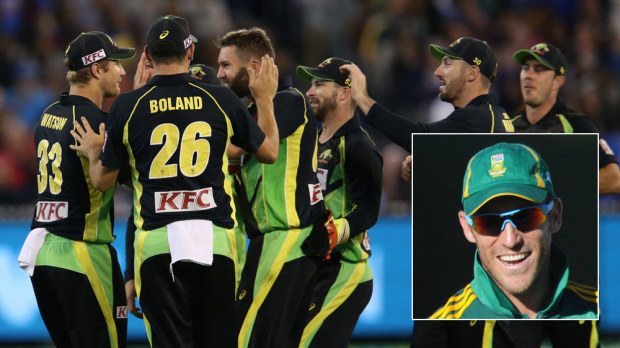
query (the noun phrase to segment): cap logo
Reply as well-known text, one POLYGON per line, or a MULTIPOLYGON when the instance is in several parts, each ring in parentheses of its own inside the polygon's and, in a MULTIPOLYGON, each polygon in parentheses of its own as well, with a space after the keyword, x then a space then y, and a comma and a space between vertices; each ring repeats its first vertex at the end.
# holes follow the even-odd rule
POLYGON ((159 36, 159 39, 163 39, 167 37, 169 33, 169 31, 168 30, 164 30, 159 36))
POLYGON ((350 78, 347 78, 344 82, 345 85, 351 87, 351 82, 350 78))
POLYGON ((499 154, 498 154, 491 156, 491 168, 489 171, 489 175, 494 178, 497 177, 503 176, 506 172, 507 170, 508 169, 504 167, 504 157, 503 153, 499 154))
POLYGON ((327 65, 331 64, 331 62, 332 58, 328 58, 318 65, 318 67, 323 68, 324 68, 326 64, 327 65))
POLYGON ((89 65, 98 61, 106 58, 106 54, 103 48, 98 51, 82 57, 81 59, 83 64, 85 65, 89 65))
POLYGON ((477 65, 479 65, 483 62, 477 57, 476 56, 473 60, 473 62, 477 65))
POLYGON ((67 55, 69 51, 71 46, 69 45, 66 50, 65 53, 65 55, 67 55))
POLYGON ((566 68, 562 67, 560 69, 560 74, 563 75, 565 74, 565 69, 566 68))
POLYGON ((190 36, 184 40, 184 48, 187 49, 193 42, 192 37, 190 36))
POLYGON ((460 38, 456 40, 449 45, 449 47, 454 47, 454 46, 459 44, 463 38, 460 38))
POLYGON ((530 50, 540 55, 543 55, 549 52, 549 48, 548 48, 547 44, 543 43, 539 43, 539 44, 534 45, 530 50))

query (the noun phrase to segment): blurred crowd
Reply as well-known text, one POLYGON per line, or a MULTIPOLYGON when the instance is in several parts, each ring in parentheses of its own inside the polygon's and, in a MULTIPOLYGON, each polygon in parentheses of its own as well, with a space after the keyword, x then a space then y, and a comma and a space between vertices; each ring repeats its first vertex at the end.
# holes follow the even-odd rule
MULTIPOLYGON (((131 0, 0 0, 0 149, 0 207, 26 206, 28 214, 32 213, 31 203, 36 200, 36 171, 33 132, 42 110, 68 89, 62 60, 68 43, 81 32, 99 30, 110 34, 120 46, 143 47, 149 23, 163 14, 176 14, 187 18, 197 39, 195 61, 217 68, 217 49, 213 43, 214 39, 232 29, 256 26, 263 27, 274 41, 280 74, 293 76, 297 65, 317 65, 326 57, 337 56, 355 61, 367 75, 370 95, 397 113, 419 121, 435 121, 450 113, 452 106, 437 99, 438 81, 432 74, 438 63, 429 55, 429 43, 444 45, 463 35, 487 40, 497 57, 500 71, 491 91, 500 95, 500 104, 512 113, 522 108, 518 77, 520 66, 511 60, 515 51, 543 41, 553 43, 563 51, 569 62, 566 84, 559 95, 568 105, 592 118, 616 153, 620 154, 620 99, 620 44, 620 0, 338 0, 131 0)), ((384 157, 384 193, 382 203, 382 215, 407 215, 410 208, 410 186, 400 180, 400 164, 407 153, 370 129, 384 157)), ((127 75, 123 81, 123 90, 130 90, 137 59, 124 64, 127 75)), ((620 212, 618 197, 603 201, 601 210, 620 212)), ((294 82, 304 93, 309 85, 299 79, 294 82)), ((104 109, 112 103, 107 100, 104 109)))

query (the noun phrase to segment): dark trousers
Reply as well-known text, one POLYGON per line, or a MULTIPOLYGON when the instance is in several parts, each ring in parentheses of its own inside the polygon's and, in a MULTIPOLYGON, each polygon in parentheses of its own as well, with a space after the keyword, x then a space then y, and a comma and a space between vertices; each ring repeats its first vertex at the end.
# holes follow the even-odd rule
POLYGON ((238 292, 239 322, 240 329, 245 319, 254 322, 249 331, 250 336, 248 347, 262 348, 269 347, 287 348, 292 347, 298 347, 306 321, 319 261, 305 256, 284 263, 279 272, 272 271, 270 262, 261 262, 261 253, 263 253, 263 234, 251 239, 247 254, 246 262, 242 275, 238 292), (258 297, 265 296, 253 318, 245 318, 252 315, 249 310, 255 300, 252 296, 256 290, 258 297), (268 276, 259 285, 256 281, 257 272, 269 272, 268 276), (267 284, 272 278, 276 279, 268 290, 260 285, 267 284))
POLYGON ((220 255, 214 255, 213 266, 204 266, 191 262, 176 262, 173 266, 174 282, 170 273, 170 254, 161 254, 148 258, 140 266, 141 284, 140 304, 150 325, 152 347, 188 348, 211 347, 236 347, 235 320, 235 273, 233 260, 220 255))
MULTIPOLYGON (((96 297, 92 286, 85 274, 62 268, 49 266, 36 266, 31 281, 42 318, 55 346, 61 348, 72 347, 76 348, 91 347, 96 348, 100 347, 105 348, 111 347, 111 339, 101 306, 96 297)), ((118 347, 124 348, 126 344, 127 321, 126 300, 124 282, 114 247, 108 246, 110 250, 113 298, 113 309, 112 315, 116 329, 118 347), (116 313, 116 308, 125 309, 124 312, 116 313), (122 317, 117 319, 117 313, 122 317)))
MULTIPOLYGON (((309 347, 314 348, 345 348, 349 346, 350 339, 360 316, 370 300, 372 295, 373 283, 372 279, 357 285, 355 289, 338 307, 335 311, 325 318, 312 340, 309 347)), ((318 279, 312 299, 308 321, 309 322, 319 313, 330 288, 334 283, 340 269, 340 262, 336 259, 321 263, 318 279)))

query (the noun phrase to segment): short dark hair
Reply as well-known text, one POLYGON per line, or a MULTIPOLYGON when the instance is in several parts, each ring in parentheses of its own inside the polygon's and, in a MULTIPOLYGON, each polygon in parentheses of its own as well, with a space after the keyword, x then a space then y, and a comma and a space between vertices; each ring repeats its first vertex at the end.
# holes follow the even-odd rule
POLYGON ((222 37, 218 38, 215 43, 218 48, 230 46, 236 46, 240 52, 240 54, 243 54, 253 58, 260 58, 266 54, 275 59, 275 51, 270 39, 264 30, 260 28, 255 27, 248 29, 242 29, 229 32, 222 37))

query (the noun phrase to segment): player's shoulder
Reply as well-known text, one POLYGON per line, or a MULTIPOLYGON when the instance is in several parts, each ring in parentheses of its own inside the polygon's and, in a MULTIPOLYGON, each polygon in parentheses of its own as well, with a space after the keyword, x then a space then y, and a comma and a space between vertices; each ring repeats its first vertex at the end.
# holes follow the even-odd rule
POLYGON ((471 304, 477 299, 477 295, 474 292, 470 282, 462 289, 458 291, 446 301, 445 305, 440 308, 431 315, 430 319, 459 319, 471 304))
POLYGON ((238 96, 229 88, 222 86, 209 84, 197 81, 193 82, 190 82, 190 86, 194 87, 197 90, 209 97, 211 97, 217 102, 233 102, 236 104, 242 103, 241 102, 238 96))
POLYGON ((291 105, 302 105, 306 102, 306 98, 302 92, 295 87, 289 86, 289 87, 279 90, 276 94, 274 98, 274 104, 291 105))
POLYGON ((594 303, 598 303, 598 290, 594 287, 572 281, 569 281, 566 286, 566 291, 575 295, 583 300, 587 302, 594 303))

